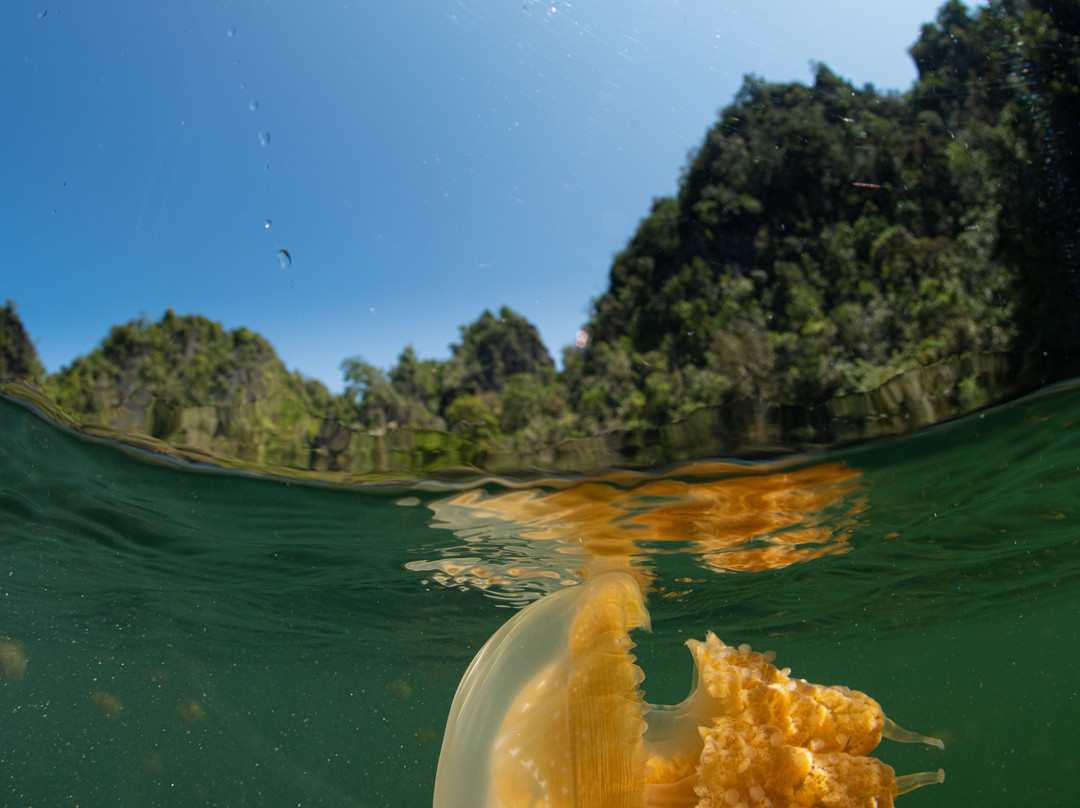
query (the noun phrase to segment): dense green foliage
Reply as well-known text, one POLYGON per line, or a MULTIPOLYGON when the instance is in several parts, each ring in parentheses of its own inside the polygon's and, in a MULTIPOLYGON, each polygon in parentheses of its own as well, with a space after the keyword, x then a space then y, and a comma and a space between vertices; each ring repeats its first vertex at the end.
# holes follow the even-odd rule
POLYGON ((748 78, 733 105, 726 108, 685 171, 677 197, 659 199, 612 267, 609 290, 594 302, 588 347, 567 374, 571 400, 590 423, 632 426, 665 422, 705 405, 746 397, 767 402, 812 404, 873 386, 907 368, 968 352, 1022 350, 1061 355, 1078 341, 1076 256, 1080 45, 1077 16, 1045 2, 993 2, 972 17, 958 0, 949 0, 910 51, 920 71, 915 88, 901 96, 854 88, 820 64, 812 87, 748 78))
MULTIPOLYGON (((985 353, 1045 355, 1047 368, 1065 367, 1080 341, 1078 258, 1080 223, 1080 11, 1045 0, 994 0, 972 15, 958 0, 949 0, 911 48, 920 78, 904 95, 854 87, 819 64, 812 85, 771 83, 751 75, 688 161, 675 197, 656 199, 627 246, 614 257, 607 291, 592 302, 585 347, 565 349, 559 373, 533 325, 505 306, 464 327, 448 361, 420 359, 410 345, 387 372, 355 356, 344 361, 345 395, 332 398, 321 385, 287 372, 264 339, 244 329, 230 332, 202 318, 167 314, 160 323, 135 322, 115 328, 99 348, 48 380, 58 403, 75 412, 95 412, 117 407, 140 390, 180 406, 231 407, 282 395, 313 419, 325 418, 312 446, 324 460, 359 435, 381 436, 395 430, 445 432, 499 451, 534 451, 572 437, 656 427, 681 421, 702 408, 736 408, 738 402, 810 409, 843 396, 879 389, 889 379, 936 362, 985 353)), ((969 376, 943 382, 968 407, 994 399, 977 376, 987 364, 966 360, 969 376)), ((3 338, 9 368, 29 343, 7 326, 3 338)))
POLYGON ((1048 135, 1032 110, 1076 103, 1076 36, 1067 37, 1036 4, 994 3, 971 18, 956 0, 947 4, 911 50, 921 75, 913 90, 901 96, 854 88, 819 65, 814 86, 776 85, 749 77, 734 104, 725 109, 684 174, 678 197, 657 200, 627 248, 615 258, 609 290, 595 302, 575 397, 595 406, 597 420, 658 421, 719 399, 747 396, 764 401, 814 403, 871 386, 906 368, 966 352, 1061 346, 1062 337, 1075 342, 1074 256, 1065 255, 1068 207, 1050 186, 1070 182, 1063 155, 1073 155, 1072 144, 1048 135), (1031 70, 1031 58, 1061 60, 1060 43, 1072 50, 1070 84, 1059 67, 1031 70), (624 388, 642 392, 636 403, 613 390, 605 397, 597 390, 614 372, 624 388), (1056 220, 1055 234, 1037 223, 1056 220), (1045 80, 1056 70, 1058 84, 1045 80))
POLYGON ((43 378, 45 374, 39 361, 33 344, 29 338, 17 313, 15 304, 8 300, 3 308, 0 308, 0 381, 30 378, 43 378))
POLYGON ((547 411, 561 411, 567 406, 564 396, 549 404, 545 392, 556 384, 557 376, 553 362, 534 325, 504 306, 497 316, 485 310, 475 322, 461 328, 461 343, 452 345, 449 361, 419 360, 411 346, 406 347, 388 374, 355 356, 341 363, 346 383, 345 396, 355 421, 368 430, 378 432, 397 427, 448 430, 473 440, 494 440, 498 435, 524 431, 547 411))

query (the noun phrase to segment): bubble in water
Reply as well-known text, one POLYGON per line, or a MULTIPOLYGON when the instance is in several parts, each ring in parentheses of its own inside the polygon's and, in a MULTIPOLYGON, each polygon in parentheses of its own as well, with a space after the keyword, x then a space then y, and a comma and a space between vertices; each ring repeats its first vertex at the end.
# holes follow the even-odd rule
POLYGON ((259 106, 258 100, 253 99, 249 101, 248 107, 250 111, 254 112, 258 110, 259 106))
POLYGON ((269 145, 271 139, 270 134, 267 130, 261 130, 258 134, 258 138, 261 146, 265 147, 269 145))
POLYGON ((276 254, 277 256, 278 262, 282 269, 289 269, 291 266, 292 260, 288 251, 284 249, 279 249, 276 254))

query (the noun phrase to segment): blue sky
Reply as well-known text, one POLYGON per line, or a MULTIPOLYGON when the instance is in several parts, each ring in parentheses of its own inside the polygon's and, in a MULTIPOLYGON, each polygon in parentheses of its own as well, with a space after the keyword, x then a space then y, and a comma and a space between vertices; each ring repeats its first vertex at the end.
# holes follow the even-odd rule
POLYGON ((53 372, 99 343, 111 326, 144 315, 155 321, 169 307, 261 332, 288 366, 341 390, 340 360, 355 355, 387 368, 409 342, 422 357, 446 358, 460 326, 505 303, 535 323, 556 360, 587 318, 589 302, 606 288, 609 265, 655 197, 674 193, 680 168, 749 72, 773 81, 810 81, 812 59, 859 85, 906 90, 916 75, 906 51, 941 3, 922 0, 760 0, 726 3, 709 0, 394 0, 390 2, 245 2, 99 0, 87 3, 10 0, 0 5, 0 108, 0 237, 4 246, 0 299, 13 299, 47 369, 53 372), (292 265, 281 266, 279 250, 288 250, 292 265))

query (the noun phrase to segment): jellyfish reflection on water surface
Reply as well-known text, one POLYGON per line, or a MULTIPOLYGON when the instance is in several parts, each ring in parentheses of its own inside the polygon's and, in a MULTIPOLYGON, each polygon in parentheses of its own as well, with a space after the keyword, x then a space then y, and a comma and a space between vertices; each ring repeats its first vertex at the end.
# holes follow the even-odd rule
POLYGON ((474 556, 410 562, 406 568, 433 573, 433 579, 447 586, 472 585, 522 606, 537 593, 529 583, 541 579, 571 582, 557 571, 559 559, 572 565, 570 579, 589 576, 603 569, 619 569, 648 587, 652 574, 644 544, 670 543, 695 556, 703 567, 724 573, 776 569, 850 551, 847 535, 866 505, 860 494, 859 473, 841 462, 800 467, 777 464, 756 466, 713 461, 684 464, 664 479, 633 472, 616 472, 580 480, 546 479, 492 493, 477 485, 430 505, 435 514, 435 526, 452 530, 463 539, 471 555, 484 535, 494 535, 494 545, 501 546, 503 538, 520 537, 537 559, 515 558, 509 565, 490 558, 480 565, 474 556))
POLYGON ((705 641, 688 641, 697 668, 691 696, 675 707, 655 707, 643 702, 638 687, 645 678, 630 652, 629 630, 650 626, 639 584, 627 574, 608 571, 534 602, 505 624, 479 652, 463 678, 450 713, 436 780, 434 808, 588 808, 778 806, 891 806, 897 794, 945 779, 942 771, 896 777, 889 766, 868 755, 883 737, 944 747, 940 741, 903 730, 886 718, 878 704, 866 695, 843 687, 825 687, 790 678, 771 664, 771 655, 727 646, 710 633, 705 641))

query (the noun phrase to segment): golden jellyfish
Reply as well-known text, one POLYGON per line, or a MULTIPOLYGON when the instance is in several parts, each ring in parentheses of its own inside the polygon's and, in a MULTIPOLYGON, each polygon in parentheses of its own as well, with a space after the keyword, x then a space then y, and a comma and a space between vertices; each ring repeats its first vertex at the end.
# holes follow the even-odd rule
POLYGON ((184 727, 192 727, 202 723, 205 719, 205 710, 199 702, 194 700, 188 700, 178 703, 174 710, 174 716, 184 727))
POLYGON ((153 777, 157 777, 163 774, 165 769, 165 762, 163 756, 157 752, 150 752, 142 756, 139 761, 140 767, 144 773, 153 777))
POLYGON ((728 646, 710 633, 704 641, 688 641, 695 665, 695 684, 688 699, 672 707, 648 705, 638 689, 645 678, 632 653, 631 629, 649 629, 649 617, 638 581, 623 572, 603 572, 576 586, 543 597, 516 614, 481 649, 460 683, 448 721, 435 783, 434 808, 800 808, 812 806, 889 808, 898 794, 945 779, 942 770, 898 777, 889 766, 869 755, 883 737, 944 747, 940 741, 905 731, 889 720, 875 700, 854 690, 811 684, 773 666, 771 655, 728 646))
POLYGON ((91 696, 91 703, 94 711, 103 716, 110 719, 114 719, 119 718, 123 711, 123 706, 119 699, 112 695, 104 691, 94 691, 91 696))
POLYGON ((0 641, 0 678, 14 680, 21 679, 26 672, 27 660, 21 646, 16 642, 8 640, 0 641))

